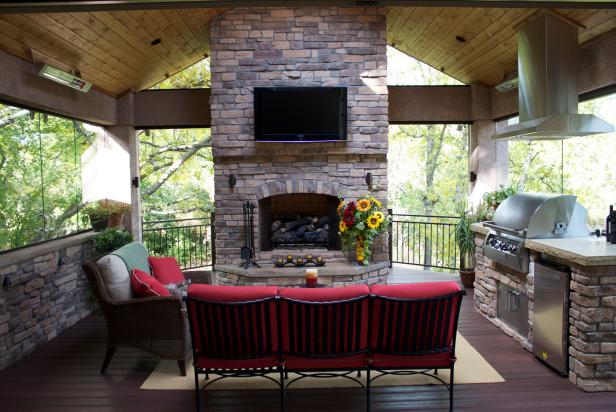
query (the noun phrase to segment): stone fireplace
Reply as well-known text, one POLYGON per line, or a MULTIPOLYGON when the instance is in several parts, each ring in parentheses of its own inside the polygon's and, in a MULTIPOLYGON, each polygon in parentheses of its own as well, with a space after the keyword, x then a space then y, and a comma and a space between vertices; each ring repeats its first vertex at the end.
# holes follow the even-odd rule
POLYGON ((370 194, 386 205, 388 116, 385 9, 374 7, 309 7, 305 8, 241 8, 229 10, 214 20, 211 26, 212 118, 212 143, 215 168, 215 191, 216 271, 224 284, 281 284, 272 278, 288 276, 291 270, 273 268, 272 259, 290 249, 293 254, 307 253, 324 255, 327 265, 319 271, 345 273, 358 277, 340 282, 373 282, 383 280, 387 273, 388 256, 386 235, 376 240, 373 250, 373 267, 358 270, 341 267, 345 260, 340 248, 335 210, 339 196, 350 199, 370 194), (347 140, 338 142, 302 143, 280 143, 254 142, 254 88, 267 86, 296 87, 335 86, 347 89, 347 140), (242 205, 247 200, 254 206, 255 259, 261 264, 263 279, 251 281, 246 279, 260 270, 239 273, 240 247, 244 245, 242 205), (289 224, 296 234, 280 236, 275 226, 289 224), (371 173, 371 188, 366 183, 366 173, 371 173), (299 226, 292 223, 304 219, 299 226), (245 279, 237 282, 237 276, 245 279))

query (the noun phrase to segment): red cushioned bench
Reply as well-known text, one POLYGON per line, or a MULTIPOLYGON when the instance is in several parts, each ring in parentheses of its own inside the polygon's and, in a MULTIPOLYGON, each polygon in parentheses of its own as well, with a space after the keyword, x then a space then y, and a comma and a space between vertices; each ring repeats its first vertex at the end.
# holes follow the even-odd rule
POLYGON ((286 389, 299 380, 311 377, 325 377, 340 376, 354 381, 366 389, 367 409, 370 409, 370 384, 376 379, 389 374, 407 375, 420 374, 431 376, 446 385, 450 395, 450 410, 453 410, 453 398, 456 330, 462 296, 466 293, 454 282, 437 282, 424 284, 357 286, 318 289, 234 286, 191 285, 188 291, 187 304, 193 348, 197 411, 200 404, 199 374, 205 374, 208 381, 204 387, 226 377, 261 376, 275 382, 280 388, 281 406, 283 410, 286 389), (430 370, 450 369, 450 385, 430 370), (352 374, 366 371, 366 386, 352 374), (290 371, 299 375, 285 384, 285 378, 290 371), (217 379, 208 380, 210 372, 219 375, 217 379), (267 375, 273 372, 278 373, 278 380, 267 375), (379 374, 370 376, 375 370, 379 374))

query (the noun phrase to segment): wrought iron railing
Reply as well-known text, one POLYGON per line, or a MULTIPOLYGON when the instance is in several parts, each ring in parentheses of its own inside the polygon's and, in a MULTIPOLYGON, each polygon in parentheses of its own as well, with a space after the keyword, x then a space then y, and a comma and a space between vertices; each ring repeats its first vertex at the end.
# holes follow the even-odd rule
POLYGON ((158 256, 172 256, 176 258, 183 270, 213 265, 215 258, 214 245, 215 235, 212 229, 213 214, 211 218, 197 218, 143 222, 143 241, 151 255, 158 256))
POLYGON ((459 217, 451 216, 399 214, 391 214, 392 219, 389 237, 390 247, 390 262, 395 263, 400 263, 432 268, 459 270, 459 249, 455 239, 455 226, 459 217))

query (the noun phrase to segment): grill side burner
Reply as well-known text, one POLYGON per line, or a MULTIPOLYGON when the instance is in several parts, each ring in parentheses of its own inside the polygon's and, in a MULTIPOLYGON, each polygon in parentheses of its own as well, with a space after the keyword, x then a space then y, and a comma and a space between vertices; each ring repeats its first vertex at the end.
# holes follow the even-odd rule
POLYGON ((512 196, 504 201, 496 210, 493 222, 484 222, 484 226, 490 229, 484 244, 484 253, 486 257, 500 264, 522 273, 528 273, 529 267, 529 251, 524 247, 525 239, 556 238, 582 236, 587 236, 589 231, 586 225, 587 215, 586 209, 578 203, 575 195, 557 195, 534 193, 520 193, 512 196))

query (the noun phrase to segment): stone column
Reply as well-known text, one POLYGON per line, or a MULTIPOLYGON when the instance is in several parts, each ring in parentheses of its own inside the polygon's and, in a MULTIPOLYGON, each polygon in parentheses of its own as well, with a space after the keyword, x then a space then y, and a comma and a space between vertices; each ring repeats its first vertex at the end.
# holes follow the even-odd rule
POLYGON ((476 181, 470 183, 470 204, 475 211, 480 204, 484 193, 495 190, 500 185, 508 185, 508 143, 504 141, 495 142, 490 137, 495 134, 498 124, 492 120, 490 90, 487 86, 479 84, 471 84, 471 115, 474 120, 471 127, 469 150, 469 171, 476 173, 476 181))

